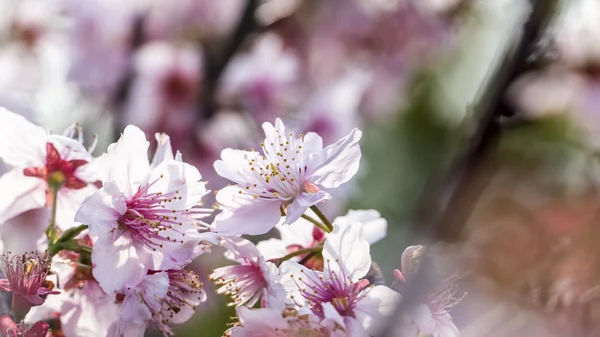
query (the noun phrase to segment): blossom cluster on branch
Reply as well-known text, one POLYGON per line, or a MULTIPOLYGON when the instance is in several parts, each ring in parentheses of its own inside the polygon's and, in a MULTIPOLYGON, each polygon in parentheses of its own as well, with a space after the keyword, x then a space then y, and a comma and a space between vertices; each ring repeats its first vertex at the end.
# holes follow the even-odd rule
MULTIPOLYGON (((150 143, 140 128, 128 125, 116 143, 111 144, 102 156, 92 157, 93 146, 85 150, 81 128, 74 125, 62 135, 50 134, 22 117, 3 108, 0 112, 0 126, 3 136, 12 138, 0 146, 0 158, 14 168, 0 178, 4 196, 0 204, 0 214, 7 219, 32 209, 45 208, 50 210, 49 223, 38 243, 38 251, 22 254, 4 253, 0 266, 5 278, 0 281, 0 290, 12 294, 12 316, 2 316, 0 326, 5 336, 143 336, 145 329, 154 328, 165 336, 174 335, 171 325, 186 322, 208 297, 199 276, 186 267, 192 260, 218 246, 234 264, 217 268, 209 276, 218 287, 217 293, 229 295, 238 315, 225 336, 374 336, 381 332, 401 301, 403 285, 413 279, 425 248, 421 246, 409 247, 398 262, 397 283, 389 286, 371 279, 368 274, 374 267, 369 246, 386 236, 387 223, 376 210, 353 210, 330 221, 318 207, 331 198, 333 191, 353 178, 359 169, 361 131, 355 129, 335 143, 325 146, 317 133, 298 134, 286 128, 281 119, 263 124, 265 136, 260 152, 226 148, 214 165, 215 172, 234 183, 217 192, 217 204, 211 208, 203 207, 203 198, 209 193, 198 169, 184 161, 181 152, 173 152, 168 134, 156 134, 156 146, 152 158, 148 157, 150 143), (273 229, 281 234, 254 244, 247 235, 263 234, 273 229)), ((418 305, 403 313, 395 335, 408 337, 426 334, 453 336, 458 332, 447 311, 459 300, 454 298, 453 278, 449 277, 418 305)))

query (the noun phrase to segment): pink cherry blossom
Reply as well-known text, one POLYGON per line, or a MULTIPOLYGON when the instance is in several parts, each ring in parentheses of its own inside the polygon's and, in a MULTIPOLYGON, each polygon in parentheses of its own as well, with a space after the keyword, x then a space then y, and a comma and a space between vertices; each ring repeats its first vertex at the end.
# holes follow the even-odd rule
POLYGON ((166 336, 174 335, 167 323, 183 323, 191 317, 197 305, 206 300, 206 296, 204 291, 197 275, 190 271, 182 270, 169 270, 148 275, 134 288, 127 289, 124 293, 117 295, 117 300, 122 300, 122 307, 120 311, 120 321, 117 331, 127 336, 142 336, 147 324, 152 323, 166 336))
POLYGON ((261 297, 267 306, 276 306, 278 301, 282 301, 285 296, 285 291, 279 283, 279 272, 277 267, 271 262, 267 262, 253 243, 247 240, 235 237, 223 238, 222 246, 228 249, 226 256, 240 264, 216 268, 210 277, 213 281, 221 286, 216 292, 220 294, 224 293, 230 296, 233 301, 232 305, 240 306, 244 305, 249 306, 253 306, 261 297))
POLYGON ((0 257, 2 261, 0 267, 7 279, 0 279, 0 290, 13 293, 13 310, 25 308, 24 312, 27 312, 30 307, 40 305, 44 302, 45 296, 51 294, 59 294, 60 292, 53 290, 50 284, 46 281, 49 271, 49 259, 47 254, 42 255, 34 252, 21 255, 14 255, 4 254, 0 257))
POLYGON ((293 223, 311 206, 330 198, 330 194, 324 190, 338 187, 352 178, 358 170, 361 153, 358 143, 362 135, 361 131, 355 129, 348 135, 334 144, 323 148, 321 137, 314 133, 309 133, 303 136, 295 136, 293 132, 287 133, 282 121, 278 118, 274 126, 269 122, 262 124, 267 139, 261 144, 263 155, 257 152, 228 149, 223 150, 221 157, 214 165, 216 172, 221 176, 232 181, 237 185, 226 187, 218 192, 217 199, 223 210, 216 218, 212 226, 213 231, 223 235, 252 234, 263 234, 275 226, 280 218, 282 210, 286 213, 285 223, 293 223))
POLYGON ((134 124, 147 132, 162 131, 169 133, 175 138, 173 143, 180 144, 191 137, 189 126, 195 121, 196 113, 197 96, 199 92, 199 84, 201 76, 202 58, 196 45, 174 45, 164 42, 154 42, 145 45, 136 52, 133 65, 136 73, 125 109, 124 122, 128 124, 134 124))
MULTIPOLYGON (((449 310, 459 302, 462 298, 455 298, 456 286, 455 284, 456 276, 454 275, 445 279, 443 283, 437 287, 430 293, 425 301, 411 309, 408 313, 403 327, 401 337, 407 337, 416 336, 420 333, 427 334, 431 334, 435 337, 450 337, 459 336, 459 331, 452 321, 449 310)), ((402 271, 394 270, 394 277, 403 284, 411 279, 412 275, 417 269, 424 250, 423 246, 409 246, 402 255, 402 271)))
POLYGON ((0 317, 0 334, 4 337, 46 337, 49 329, 49 325, 45 322, 41 321, 36 322, 32 326, 28 327, 21 323, 19 324, 15 323, 9 315, 4 315, 0 317))
POLYGON ((91 183, 95 180, 91 164, 93 158, 80 141, 61 135, 50 135, 40 127, 32 124, 22 117, 2 108, 0 112, 0 134, 5 137, 0 146, 0 157, 6 163, 14 167, 0 178, 0 188, 5 192, 0 201, 0 224, 26 211, 46 206, 50 207, 52 202, 51 192, 49 184, 58 184, 59 189, 57 199, 57 223, 64 229, 71 227, 76 208, 81 201, 96 189, 91 183))
POLYGON ((310 312, 301 312, 292 308, 287 308, 283 310, 269 308, 253 309, 241 306, 236 309, 239 322, 233 327, 226 331, 225 336, 230 337, 275 337, 290 336, 339 337, 348 336, 343 328, 333 322, 326 322, 310 312))
MULTIPOLYGON (((200 234, 198 230, 207 211, 199 207, 202 198, 207 192, 197 169, 179 160, 170 160, 163 156, 164 162, 155 161, 150 165, 147 154, 149 144, 143 132, 135 126, 128 126, 119 141, 109 146, 107 154, 102 157, 99 165, 104 167, 102 188, 84 200, 76 215, 75 220, 88 225, 94 242, 94 247, 92 252, 93 274, 104 290, 108 293, 136 286, 145 276, 149 270, 178 269, 188 263, 205 248, 199 243, 206 241, 217 242, 214 233, 200 234)), ((179 153, 175 159, 182 159, 179 153)))
POLYGON ((400 295, 384 285, 370 286, 368 280, 360 279, 366 275, 371 266, 370 249, 368 242, 364 239, 359 226, 352 225, 345 227, 339 226, 334 229, 325 242, 323 250, 324 268, 322 272, 308 269, 294 262, 286 261, 280 266, 284 276, 282 283, 288 292, 288 304, 302 308, 307 307, 319 317, 334 320, 341 326, 348 330, 351 336, 362 336, 375 335, 382 322, 381 320, 387 318, 393 311, 400 299, 400 295))

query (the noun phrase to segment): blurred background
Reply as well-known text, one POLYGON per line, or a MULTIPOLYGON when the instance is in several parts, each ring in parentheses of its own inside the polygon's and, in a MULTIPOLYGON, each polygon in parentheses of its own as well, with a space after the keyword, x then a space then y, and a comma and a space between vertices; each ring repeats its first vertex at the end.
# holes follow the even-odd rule
MULTIPOLYGON (((600 65, 600 1, 592 0, 143 0, 0 0, 0 104, 59 134, 76 120, 89 136, 98 134, 97 156, 114 140, 128 123, 138 125, 152 140, 155 132, 166 132, 186 161, 198 167, 212 191, 228 184, 211 169, 223 148, 257 148, 263 136, 260 124, 280 117, 297 132, 317 131, 328 145, 357 127, 364 131, 362 163, 358 178, 324 207, 329 217, 345 214, 347 209, 377 208, 389 223, 388 237, 372 247, 372 254, 389 284, 406 245, 430 244, 435 269, 461 274, 459 290, 469 295, 451 311, 463 336, 600 336, 600 230, 599 195, 600 65)), ((194 261, 194 268, 204 279, 209 299, 186 324, 177 328, 177 336, 220 336, 234 312, 206 279, 212 268, 226 264, 219 249, 194 261)), ((36 238, 14 235, 4 226, 0 233, 9 249, 17 252, 34 249, 36 238)), ((11 220, 23 228, 47 225, 37 210, 11 220)))

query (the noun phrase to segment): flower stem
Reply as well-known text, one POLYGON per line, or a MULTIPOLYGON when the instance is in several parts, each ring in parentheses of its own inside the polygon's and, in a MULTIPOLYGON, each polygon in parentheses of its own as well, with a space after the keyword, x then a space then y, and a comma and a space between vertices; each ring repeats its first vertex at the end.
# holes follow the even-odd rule
POLYGON ((305 214, 304 213, 301 217, 308 221, 312 223, 319 228, 327 233, 330 233, 331 231, 327 226, 321 223, 317 220, 305 214))
POLYGON ((279 263, 300 255, 314 253, 318 253, 322 251, 323 247, 324 246, 315 246, 317 247, 312 247, 308 248, 300 249, 291 253, 290 253, 279 259, 279 263))
POLYGON ((56 226, 57 201, 58 191, 60 187, 49 186, 52 194, 52 198, 51 213, 50 217, 49 224, 46 230, 46 235, 48 239, 48 244, 51 245, 55 243, 57 239, 58 233, 56 226))
POLYGON ((329 233, 333 230, 333 226, 331 223, 324 214, 320 211, 316 205, 314 205, 310 207, 310 208, 319 218, 328 229, 328 230, 325 231, 329 233))

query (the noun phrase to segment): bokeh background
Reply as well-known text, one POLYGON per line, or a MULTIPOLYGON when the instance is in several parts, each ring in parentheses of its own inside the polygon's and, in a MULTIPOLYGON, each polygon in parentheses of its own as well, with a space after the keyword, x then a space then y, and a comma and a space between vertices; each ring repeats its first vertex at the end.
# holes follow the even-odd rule
MULTIPOLYGON (((347 209, 377 208, 389 224, 388 237, 371 248, 384 277, 391 281, 393 268, 400 268, 400 255, 406 246, 419 243, 432 245, 435 269, 461 273, 460 290, 470 294, 451 311, 463 336, 598 336, 600 250, 598 141, 600 90, 600 1, 588 0, 168 0, 0 0, 0 104, 58 133, 77 120, 88 137, 98 134, 97 155, 113 142, 128 123, 138 125, 152 140, 155 132, 166 132, 187 162, 197 166, 213 191, 227 185, 211 168, 223 148, 257 148, 262 138, 261 124, 279 117, 298 132, 318 131, 327 143, 335 142, 356 126, 364 131, 362 165, 357 179, 323 207, 329 216, 344 215, 347 209)), ((205 278, 209 300, 197 310, 196 317, 177 329, 177 336, 221 336, 234 312, 205 278)), ((9 250, 31 251, 36 239, 12 233, 3 225, 0 232, 9 250)), ((227 263, 218 249, 194 262, 194 268, 204 279, 214 267, 227 263)), ((46 226, 41 214, 29 212, 12 221, 23 227, 46 226)))

